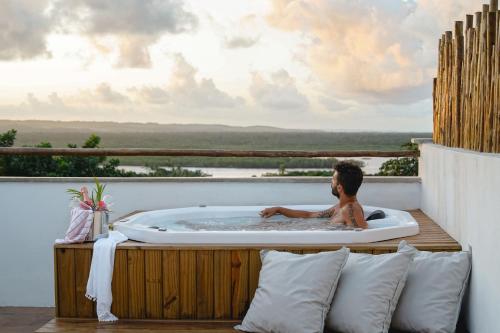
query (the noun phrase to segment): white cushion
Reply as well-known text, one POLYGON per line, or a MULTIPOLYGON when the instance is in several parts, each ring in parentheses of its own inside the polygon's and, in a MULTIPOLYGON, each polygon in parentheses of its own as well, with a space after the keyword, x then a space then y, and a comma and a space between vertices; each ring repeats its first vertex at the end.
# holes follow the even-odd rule
MULTIPOLYGON (((391 326, 397 329, 412 332, 442 333, 455 332, 463 296, 471 270, 470 254, 466 252, 434 252, 418 251, 410 268, 405 288, 404 288, 394 314, 391 326)), ((399 244, 399 249, 415 249, 404 241, 399 244)))
POLYGON ((392 316, 406 279, 410 264, 415 254, 415 250, 409 249, 404 249, 396 253, 392 253, 376 255, 357 253, 351 253, 341 275, 331 308, 326 321, 326 326, 329 331, 348 333, 388 333, 392 316))
POLYGON ((298 333, 323 332, 325 319, 331 304, 332 299, 341 271, 345 264, 349 255, 349 249, 343 248, 337 251, 329 251, 312 254, 306 254, 302 255, 272 250, 260 250, 262 265, 260 273, 258 286, 248 311, 241 324, 234 328, 249 332, 298 333))

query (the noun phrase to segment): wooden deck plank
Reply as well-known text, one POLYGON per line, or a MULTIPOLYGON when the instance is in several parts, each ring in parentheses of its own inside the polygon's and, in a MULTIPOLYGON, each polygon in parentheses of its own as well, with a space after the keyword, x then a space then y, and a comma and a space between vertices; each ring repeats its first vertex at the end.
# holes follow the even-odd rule
POLYGON ((127 249, 117 249, 115 252, 115 257, 113 273, 112 286, 112 291, 113 299, 111 311, 115 315, 119 318, 127 318, 129 313, 128 294, 129 290, 128 285, 128 264, 127 249))
POLYGON ((79 251, 75 251, 75 273, 76 295, 76 309, 77 317, 84 318, 90 318, 94 317, 94 302, 90 300, 85 297, 86 292, 86 288, 89 275, 92 255, 92 250, 88 249, 79 251))
POLYGON ((167 250, 163 252, 163 260, 162 264, 163 274, 163 317, 166 319, 174 319, 179 318, 179 313, 180 309, 179 304, 179 251, 175 250, 167 250))
POLYGON ((181 250, 179 253, 180 277, 179 281, 180 293, 180 319, 196 319, 196 304, 197 300, 196 295, 196 251, 190 250, 181 250))
POLYGON ((248 294, 249 300, 253 299, 256 290, 258 286, 259 275, 260 273, 261 267, 260 250, 249 250, 249 275, 248 294))
POLYGON ((140 250, 128 250, 128 284, 129 292, 128 290, 129 300, 129 318, 136 319, 144 319, 146 314, 145 297, 145 268, 144 251, 140 250))
POLYGON ((219 251, 215 251, 214 256, 214 319, 228 318, 231 318, 231 251, 227 250, 221 250, 219 251))
POLYGON ((214 310, 214 260, 213 251, 201 250, 203 251, 197 251, 196 286, 196 293, 197 303, 196 308, 196 319, 208 319, 213 318, 214 310))
POLYGON ((304 251, 303 249, 303 254, 312 254, 320 252, 322 250, 316 249, 305 249, 304 251))
POLYGON ((231 281, 232 289, 231 293, 232 297, 232 318, 237 319, 242 318, 249 304, 248 293, 248 279, 249 275, 248 270, 248 258, 249 250, 233 250, 231 253, 231 281))
POLYGON ((58 263, 57 277, 58 285, 58 316, 63 317, 75 317, 77 313, 76 308, 76 299, 75 272, 74 249, 66 249, 58 249, 56 254, 58 263))
MULTIPOLYGON (((272 248, 276 249, 291 250, 306 250, 310 249, 335 250, 340 248, 345 245, 352 249, 361 251, 369 249, 386 250, 396 250, 398 245, 401 240, 406 240, 411 244, 421 250, 457 251, 461 250, 460 244, 449 235, 438 225, 420 210, 407 210, 419 223, 420 231, 418 235, 389 240, 377 242, 367 243, 335 244, 303 244, 299 245, 287 244, 273 244, 272 248)), ((118 248, 135 249, 147 248, 152 249, 187 249, 200 250, 204 249, 208 250, 229 249, 256 249, 269 247, 269 244, 217 244, 213 245, 199 244, 162 244, 144 243, 132 241, 128 241, 118 245, 118 248)), ((86 243, 82 244, 60 244, 54 246, 57 248, 92 248, 93 243, 86 243)))
POLYGON ((163 296, 162 289, 162 250, 147 250, 145 253, 145 267, 146 311, 146 318, 151 319, 159 319, 163 318, 163 311, 162 300, 163 296))

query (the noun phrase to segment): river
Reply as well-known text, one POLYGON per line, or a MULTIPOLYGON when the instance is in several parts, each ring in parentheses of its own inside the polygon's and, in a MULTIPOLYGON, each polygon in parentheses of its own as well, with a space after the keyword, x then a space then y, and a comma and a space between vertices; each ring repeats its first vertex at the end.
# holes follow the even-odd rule
MULTIPOLYGON (((223 178, 235 178, 256 177, 260 177, 266 173, 277 173, 279 169, 265 168, 221 168, 199 167, 183 167, 184 169, 193 170, 199 170, 214 177, 223 178)), ((362 168, 365 174, 373 174, 379 171, 380 166, 386 161, 392 158, 380 157, 364 157, 357 160, 365 162, 365 166, 362 168)), ((147 173, 151 169, 141 166, 127 166, 119 166, 119 168, 128 171, 133 171, 139 173, 147 173)), ((291 168, 285 170, 292 171, 323 170, 325 169, 299 168, 291 168)), ((353 158, 338 158, 340 160, 351 159, 353 158)))

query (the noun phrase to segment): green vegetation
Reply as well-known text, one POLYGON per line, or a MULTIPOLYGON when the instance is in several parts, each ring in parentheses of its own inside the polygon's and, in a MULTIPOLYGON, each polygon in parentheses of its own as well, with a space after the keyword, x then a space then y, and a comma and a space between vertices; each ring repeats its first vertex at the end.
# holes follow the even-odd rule
MULTIPOLYGON (((115 158, 108 160, 106 156, 92 157, 66 156, 35 156, 11 155, 0 157, 0 175, 5 176, 27 176, 70 177, 116 177, 149 176, 154 177, 159 176, 163 177, 176 176, 207 176, 198 170, 194 171, 185 170, 180 168, 175 168, 171 170, 166 170, 158 168, 153 168, 153 171, 147 174, 140 174, 130 171, 119 170, 120 161, 115 158)), ((13 146, 16 139, 17 130, 12 129, 0 135, 0 147, 9 147, 13 146)), ((82 148, 99 148, 100 136, 93 134, 83 143, 82 148)), ((53 147, 50 142, 42 142, 34 147, 47 148, 53 147)), ((77 148, 77 144, 68 144, 67 148, 77 148)))
MULTIPOLYGON (((345 132, 339 133, 314 131, 264 132, 127 132, 122 133, 101 131, 93 132, 102 139, 102 148, 154 148, 177 149, 223 149, 246 150, 304 150, 308 151, 323 150, 378 150, 383 151, 402 150, 401 145, 409 141, 413 137, 422 137, 426 135, 422 133, 393 133, 361 132, 357 133, 345 132)), ((158 157, 129 156, 120 158, 121 165, 134 165, 143 166, 147 164, 159 166, 251 168, 278 168, 282 163, 287 168, 321 168, 330 169, 336 161, 335 159, 307 158, 241 158, 233 157, 229 158, 209 157, 158 157)), ((79 132, 45 131, 35 132, 31 128, 30 131, 21 133, 16 142, 20 145, 31 145, 35 142, 48 141, 52 143, 54 147, 65 147, 68 138, 82 142, 88 137, 88 132, 79 132)))
MULTIPOLYGON (((412 157, 405 157, 403 158, 391 159, 383 163, 376 175, 379 176, 418 176, 418 158, 412 157)), ((404 149, 418 151, 418 145, 411 143, 406 143, 401 146, 404 149)))
POLYGON ((193 170, 193 171, 185 169, 179 166, 175 166, 169 169, 161 168, 157 166, 148 166, 153 170, 147 175, 154 177, 200 177, 211 176, 205 173, 200 170, 193 170))
POLYGON ((134 159, 131 161, 128 157, 120 158, 127 165, 134 165, 139 161, 144 161, 138 165, 181 167, 211 167, 215 168, 219 167, 230 168, 273 168, 277 169, 283 164, 287 168, 325 168, 330 169, 338 160, 334 158, 292 158, 288 157, 276 158, 252 157, 167 157, 161 158, 157 157, 147 158, 147 157, 134 159))
MULTIPOLYGON (((241 132, 149 132, 129 133, 105 132, 89 135, 78 131, 74 133, 55 131, 28 132, 18 136, 16 130, 10 130, 0 135, 0 147, 21 146, 43 141, 34 147, 65 147, 76 148, 76 144, 65 144, 67 138, 84 141, 83 148, 118 148, 122 147, 135 148, 198 149, 269 150, 305 150, 309 151, 330 150, 377 150, 384 151, 417 149, 416 145, 406 143, 413 137, 422 136, 422 133, 378 133, 374 132, 354 133, 337 133, 313 131, 241 132), (101 137, 105 138, 106 145, 101 145, 101 137)), ((266 168, 275 168, 279 170, 277 174, 269 173, 264 176, 331 176, 331 167, 339 161, 334 158, 282 158, 198 157, 123 157, 118 158, 108 157, 50 156, 0 156, 0 175, 21 176, 138 176, 165 177, 208 176, 199 170, 191 171, 182 167, 266 168), (152 170, 147 175, 119 169, 120 163, 127 165, 148 166, 152 170), (293 168, 315 168, 324 170, 302 171, 286 171, 293 168)), ((385 176, 405 176, 418 175, 418 158, 397 158, 386 161, 376 175, 385 176)))
MULTIPOLYGON (((330 166, 329 170, 320 170, 290 171, 286 171, 285 165, 280 165, 278 173, 264 173, 263 175, 264 177, 287 176, 318 176, 329 177, 333 176, 333 169, 332 169, 334 165, 330 166)), ((354 160, 344 160, 357 165, 360 167, 364 167, 364 163, 360 161, 354 160)), ((337 161, 333 164, 335 164, 339 161, 337 161)))
MULTIPOLYGON (((274 149, 287 150, 401 150, 401 145, 409 141, 412 137, 423 136, 423 133, 414 133, 342 132, 236 132, 160 132, 148 133, 144 132, 124 133, 119 133, 96 131, 92 131, 106 143, 101 146, 109 149, 113 147, 144 148, 189 149, 230 149, 253 150, 270 150, 274 149)), ((19 145, 30 144, 44 140, 49 141, 56 147, 66 147, 67 137, 81 142, 88 137, 88 129, 84 132, 54 132, 50 131, 32 132, 23 132, 18 135, 17 141, 19 145)))

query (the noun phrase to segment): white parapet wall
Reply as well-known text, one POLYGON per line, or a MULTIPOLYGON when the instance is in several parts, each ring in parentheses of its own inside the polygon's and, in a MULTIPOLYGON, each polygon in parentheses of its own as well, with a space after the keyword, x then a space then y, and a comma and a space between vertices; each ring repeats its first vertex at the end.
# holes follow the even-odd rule
MULTIPOLYGON (((69 196, 66 192, 67 188, 79 188, 84 185, 92 186, 92 179, 84 178, 20 178, 0 177, 0 268, 0 306, 54 306, 53 259, 53 243, 56 238, 63 238, 69 222, 69 196)), ((216 179, 212 178, 128 178, 100 179, 107 184, 106 190, 114 199, 113 213, 111 218, 115 219, 134 210, 146 210, 203 205, 283 205, 306 204, 332 204, 336 202, 331 194, 330 178, 322 177, 303 177, 299 178, 279 177, 275 178, 216 179)), ((366 177, 359 193, 359 199, 362 204, 398 209, 415 209, 420 207, 420 179, 416 177, 366 177)))
POLYGON ((500 206, 500 154, 481 153, 460 149, 450 148, 430 143, 420 143, 419 173, 422 183, 421 209, 461 244, 464 250, 472 249, 472 261, 473 265, 469 291, 466 304, 466 322, 470 332, 498 332, 500 325, 498 310, 500 303, 500 258, 497 252, 500 244, 500 216, 497 211, 500 206))

